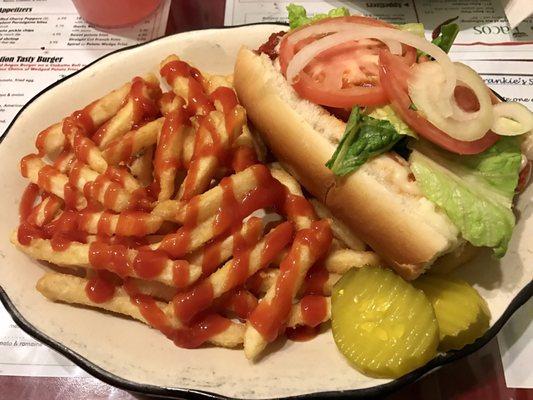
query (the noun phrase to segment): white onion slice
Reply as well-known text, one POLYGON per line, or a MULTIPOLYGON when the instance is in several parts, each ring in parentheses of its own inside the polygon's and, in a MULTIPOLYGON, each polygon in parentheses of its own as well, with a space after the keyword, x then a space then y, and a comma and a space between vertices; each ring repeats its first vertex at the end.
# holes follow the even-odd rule
MULTIPOLYGON (((294 44, 308 37, 353 30, 357 26, 371 26, 373 25, 368 25, 345 21, 335 21, 337 20, 318 24, 310 25, 304 29, 295 32, 289 35, 286 40, 290 44, 294 44)), ((401 55, 403 50, 401 45, 398 41, 384 39, 383 41, 387 46, 392 54, 401 55)))
MULTIPOLYGON (((456 101, 455 96, 452 100, 452 105, 453 113, 451 117, 456 120, 461 121, 467 121, 475 119, 479 117, 479 111, 466 111, 459 106, 456 101)), ((458 79, 457 84, 459 86, 463 86, 468 87, 468 84, 461 82, 458 79)))
POLYGON ((521 135, 533 129, 533 113, 526 107, 520 103, 512 102, 501 102, 493 105, 494 121, 491 130, 501 136, 514 136, 521 135))
POLYGON ((390 52, 395 55, 402 55, 403 51, 402 44, 395 40, 382 39, 383 43, 387 46, 390 52))
POLYGON ((521 152, 525 155, 528 160, 533 160, 533 131, 530 132, 524 135, 521 144, 521 152))
MULTIPOLYGON (((444 115, 438 106, 438 101, 443 96, 445 77, 441 65, 435 62, 426 62, 414 66, 408 82, 408 89, 410 97, 414 104, 427 120, 453 138, 463 141, 472 141, 482 138, 491 128, 493 121, 493 110, 490 95, 483 80, 476 72, 464 64, 458 63, 452 64, 459 82, 473 91, 479 102, 480 107, 478 111, 470 113, 463 110, 460 119, 454 118, 453 114, 449 116, 444 115)), ((453 109, 461 109, 452 96, 453 109)))
MULTIPOLYGON (((420 37, 410 33, 396 29, 384 27, 378 27, 352 23, 350 28, 345 27, 341 24, 336 30, 337 32, 311 43, 298 52, 288 64, 286 75, 288 82, 293 83, 298 74, 308 65, 310 61, 325 50, 340 44, 365 38, 377 39, 387 44, 386 41, 396 41, 413 47, 426 53, 435 59, 442 67, 446 78, 441 99, 439 101, 439 106, 445 115, 449 117, 453 113, 451 101, 456 83, 456 73, 453 64, 447 54, 437 46, 420 37)), ((329 23, 324 23, 297 32, 293 35, 301 34, 292 40, 302 39, 311 35, 329 33, 335 28, 329 23)), ((397 51, 396 47, 392 46, 391 52, 397 51)), ((290 35, 287 40, 292 39, 290 35)))

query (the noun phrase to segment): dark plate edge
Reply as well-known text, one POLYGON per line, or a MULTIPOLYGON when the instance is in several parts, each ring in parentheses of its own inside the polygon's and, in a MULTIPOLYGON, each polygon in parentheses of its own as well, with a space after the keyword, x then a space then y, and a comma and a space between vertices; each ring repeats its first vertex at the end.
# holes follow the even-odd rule
MULTIPOLYGON (((141 384, 124 379, 101 368, 74 351, 39 331, 20 314, 3 288, 0 285, 0 301, 18 326, 27 334, 61 354, 88 373, 106 383, 124 390, 141 394, 169 398, 210 399, 229 399, 228 397, 219 395, 215 393, 193 389, 179 388, 166 388, 145 384, 141 384)), ((514 298, 502 315, 484 335, 473 343, 458 351, 452 351, 438 356, 425 365, 391 382, 364 389, 318 392, 288 397, 284 399, 337 398, 367 398, 387 395, 421 378, 433 370, 473 353, 488 343, 499 331, 512 315, 516 311, 533 296, 533 281, 531 281, 514 298)), ((43 94, 58 85, 74 76, 105 58, 120 52, 143 46, 175 35, 169 35, 142 43, 118 49, 98 58, 81 69, 56 81, 39 92, 28 101, 17 113, 8 126, 4 133, 0 138, 1 144, 15 122, 29 105, 43 94)), ((246 26, 263 25, 279 25, 287 28, 288 24, 264 22, 221 27, 207 29, 228 29, 246 26)))

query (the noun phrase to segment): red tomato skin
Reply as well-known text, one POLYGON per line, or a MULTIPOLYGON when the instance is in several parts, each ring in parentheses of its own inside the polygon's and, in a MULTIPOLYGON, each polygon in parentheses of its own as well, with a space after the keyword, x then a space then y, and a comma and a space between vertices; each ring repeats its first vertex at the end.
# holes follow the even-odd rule
POLYGON ((382 51, 379 58, 380 74, 380 81, 385 92, 390 102, 391 106, 400 117, 404 121, 417 133, 422 137, 428 140, 442 148, 451 152, 464 155, 474 154, 478 154, 486 150, 496 143, 500 136, 490 131, 482 138, 471 142, 462 141, 452 138, 423 117, 417 111, 410 109, 411 101, 407 92, 407 81, 409 70, 407 66, 400 57, 395 56, 388 52, 382 51))
MULTIPOLYGON (((356 105, 363 106, 379 106, 387 104, 387 97, 384 92, 379 83, 358 85, 348 88, 332 88, 316 81, 307 73, 302 71, 298 76, 293 86, 297 93, 302 97, 314 103, 328 107, 341 108, 350 108, 356 105)), ((303 30, 311 25, 306 25, 292 31, 284 36, 280 44, 279 59, 282 73, 285 74, 288 65, 290 61, 299 50, 315 40, 313 37, 304 39, 294 44, 289 44, 288 38, 295 32, 303 30)), ((349 22, 368 25, 393 28, 394 26, 382 21, 376 20, 372 18, 360 16, 343 17, 335 18, 335 22, 349 22)), ((404 59, 410 65, 416 61, 416 49, 408 46, 404 46, 404 59)), ((321 24, 331 21, 332 17, 315 22, 313 25, 321 24)), ((327 74, 328 68, 328 62, 326 56, 326 61, 322 60, 323 69, 327 74)), ((376 48, 374 52, 379 51, 376 48)))

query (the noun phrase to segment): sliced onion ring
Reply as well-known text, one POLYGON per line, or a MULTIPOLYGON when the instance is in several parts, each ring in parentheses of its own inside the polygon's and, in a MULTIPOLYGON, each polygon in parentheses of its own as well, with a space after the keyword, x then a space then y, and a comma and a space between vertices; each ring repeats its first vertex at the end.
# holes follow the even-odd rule
MULTIPOLYGON (((295 44, 299 41, 309 37, 322 35, 330 33, 344 32, 345 31, 353 30, 354 26, 367 25, 363 24, 355 24, 354 22, 346 21, 339 21, 335 20, 323 23, 311 25, 303 29, 290 34, 287 38, 288 44, 295 44)), ((399 42, 392 40, 382 40, 387 46, 392 54, 401 55, 403 51, 401 44, 399 42)))
MULTIPOLYGON (((408 89, 411 100, 428 121, 453 138, 462 141, 474 141, 483 137, 491 128, 493 121, 493 110, 490 96, 485 84, 479 75, 469 67, 460 63, 452 64, 459 82, 473 91, 479 101, 479 110, 471 113, 463 111, 460 119, 454 118, 453 113, 450 117, 443 114, 438 106, 438 100, 446 95, 444 91, 445 76, 441 66, 435 62, 425 62, 414 66, 408 82, 408 89)), ((452 101, 454 109, 460 109, 453 96, 452 101)))
MULTIPOLYGON (((286 77, 288 82, 293 83, 300 72, 319 54, 333 47, 347 42, 365 39, 379 39, 354 30, 350 31, 351 32, 345 31, 330 35, 316 41, 306 46, 296 54, 288 64, 286 72, 286 77)), ((391 46, 389 49, 392 53, 397 50, 396 46, 390 40, 384 39, 383 42, 391 46)))
POLYGON ((533 113, 526 107, 520 103, 512 102, 501 102, 493 105, 494 119, 491 130, 499 135, 506 136, 514 136, 521 135, 533 129, 533 113))
MULTIPOLYGON (((457 104, 457 102, 454 95, 454 100, 452 101, 452 105, 453 111, 452 118, 459 121, 466 121, 475 119, 479 117, 479 110, 477 111, 466 111, 457 104)), ((459 86, 463 86, 467 87, 469 86, 465 83, 458 80, 457 85, 459 86)))
MULTIPOLYGON (((385 43, 395 41, 414 47, 426 53, 432 57, 441 65, 445 75, 445 83, 443 93, 438 105, 446 117, 453 114, 451 103, 456 83, 456 74, 453 64, 447 54, 437 46, 420 37, 408 32, 386 27, 377 27, 352 23, 350 28, 342 26, 335 28, 331 23, 317 24, 313 29, 298 31, 287 39, 293 41, 314 35, 329 33, 333 30, 337 32, 317 40, 306 46, 295 55, 288 65, 286 75, 288 82, 293 83, 299 74, 317 55, 330 48, 346 42, 360 40, 366 38, 379 40, 385 43)), ((391 44, 389 48, 392 52, 397 52, 397 47, 391 44)))
POLYGON ((403 49, 401 43, 395 40, 393 40, 383 39, 383 43, 387 46, 390 52, 395 55, 402 55, 403 51, 403 49))

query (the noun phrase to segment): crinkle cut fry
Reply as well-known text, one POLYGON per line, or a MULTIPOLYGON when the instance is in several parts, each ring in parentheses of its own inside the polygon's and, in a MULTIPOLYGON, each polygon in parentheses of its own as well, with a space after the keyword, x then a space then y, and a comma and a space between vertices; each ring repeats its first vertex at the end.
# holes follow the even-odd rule
MULTIPOLYGON (((37 290, 50 300, 82 305, 98 308, 124 315, 131 317, 146 324, 151 325, 149 321, 142 314, 141 309, 134 304, 131 297, 127 294, 123 287, 117 287, 114 294, 110 300, 102 303, 96 303, 90 300, 86 293, 85 289, 89 281, 86 279, 70 275, 61 274, 53 272, 48 272, 37 282, 37 290)), ((232 348, 241 344, 244 330, 243 325, 228 320, 227 328, 223 331, 209 338, 209 343, 219 346, 232 348)), ((159 301, 155 301, 156 306, 163 312, 173 329, 182 329, 183 327, 179 320, 173 316, 173 308, 171 304, 159 301)))
POLYGON ((114 182, 104 174, 99 174, 77 160, 73 165, 72 169, 69 175, 69 183, 90 199, 95 200, 102 204, 106 208, 110 209, 116 212, 120 212, 130 207, 131 199, 131 193, 121 187, 118 183, 114 182))
POLYGON ((284 212, 288 219, 294 222, 298 230, 309 228, 312 222, 317 219, 316 215, 311 205, 303 195, 301 188, 298 182, 277 163, 269 165, 272 176, 285 186, 288 191, 286 194, 282 212, 284 212))
POLYGON ((235 247, 240 239, 250 245, 255 244, 260 240, 263 233, 264 225, 263 219, 256 217, 251 217, 227 237, 219 239, 208 244, 187 257, 188 261, 192 264, 202 266, 202 276, 204 277, 215 271, 218 266, 228 260, 232 255, 235 247))
POLYGON ((153 180, 153 167, 152 163, 155 146, 155 144, 144 149, 141 154, 137 158, 136 156, 129 165, 129 168, 132 174, 141 184, 144 187, 148 186, 153 180))
POLYGON ((331 300, 329 297, 315 296, 315 300, 321 300, 324 304, 325 312, 318 321, 314 321, 310 324, 306 317, 305 304, 306 299, 305 297, 300 301, 293 305, 287 322, 287 328, 293 328, 297 326, 309 326, 313 327, 318 325, 317 322, 322 323, 328 321, 331 317, 331 300))
POLYGON ((156 144, 159 135, 164 122, 164 118, 158 118, 157 120, 151 121, 137 129, 130 131, 110 142, 108 144, 103 151, 103 155, 109 164, 116 165, 126 161, 146 148, 152 145, 156 144))
POLYGON ((251 315, 247 323, 244 342, 244 348, 246 357, 253 360, 260 354, 267 344, 278 336, 290 313, 290 305, 300 290, 307 274, 312 265, 324 256, 329 249, 332 237, 328 221, 311 222, 310 227, 299 230, 288 254, 280 265, 280 271, 275 283, 267 292, 251 315), (267 319, 264 315, 269 315, 272 317, 267 319))
POLYGON ((115 115, 95 132, 93 136, 94 141, 102 150, 111 142, 133 129, 135 125, 148 118, 148 120, 157 118, 160 113, 156 103, 161 95, 161 91, 157 77, 153 74, 149 74, 144 77, 134 77, 131 84, 131 89, 124 105, 117 111, 115 115))
MULTIPOLYGON (((254 282, 246 283, 250 291, 259 297, 263 297, 271 287, 275 286, 277 278, 280 270, 276 268, 267 268, 260 271, 256 277, 253 277, 254 282)), ((334 284, 341 278, 342 274, 328 273, 327 278, 323 283, 323 284, 319 293, 325 296, 330 296, 334 284)), ((297 296, 300 297, 307 292, 307 282, 304 282, 297 296)))
MULTIPOLYGON (((121 107, 124 100, 130 91, 131 85, 130 81, 119 88, 112 91, 101 98, 91 103, 85 108, 91 118, 93 125, 97 128, 114 116, 121 107)), ((53 159, 64 147, 67 141, 63 133, 63 121, 58 123, 54 124, 40 132, 36 140, 36 146, 40 155, 46 155, 53 159)), ((153 81, 155 77, 152 73, 144 77, 144 79, 153 81)))
POLYGON ((116 214, 105 211, 83 211, 79 213, 78 224, 78 228, 82 231, 91 234, 96 234, 110 236, 114 235, 123 236, 130 236, 141 237, 152 234, 158 231, 164 221, 161 218, 153 214, 142 212, 124 212, 116 214))
POLYGON ((327 219, 331 222, 332 229, 334 236, 345 244, 349 248, 353 250, 359 251, 363 251, 367 248, 364 242, 356 236, 353 233, 343 222, 334 217, 328 208, 316 199, 310 199, 309 201, 313 206, 319 218, 323 219, 327 219))
POLYGON ((185 102, 185 108, 189 113, 199 115, 207 115, 210 111, 214 110, 213 104, 209 100, 207 95, 204 90, 206 85, 204 77, 197 69, 182 61, 175 55, 170 55, 160 63, 160 74, 167 82, 171 87, 176 96, 183 98, 185 102))
POLYGON ((268 233, 262 240, 253 247, 243 249, 223 266, 188 290, 177 294, 173 301, 177 317, 186 322, 202 311, 208 308, 216 298, 233 289, 244 284, 249 277, 253 275, 259 270, 268 266, 278 252, 282 250, 292 240, 293 230, 292 223, 287 221, 279 225, 268 233))
POLYGON ((231 113, 224 114, 219 111, 213 111, 203 118, 196 134, 195 149, 189 167, 187 174, 179 190, 177 198, 181 200, 189 200, 194 196, 203 192, 208 188, 209 184, 215 175, 217 169, 222 166, 222 162, 235 140, 242 132, 242 127, 245 122, 245 114, 244 109, 240 106, 236 106, 231 113))
POLYGON ((133 266, 140 251, 133 249, 128 249, 124 246, 116 245, 101 245, 102 251, 108 250, 117 252, 117 249, 124 253, 125 262, 128 266, 120 268, 113 264, 92 266, 90 259, 91 244, 87 244, 76 242, 72 242, 69 247, 62 251, 55 251, 50 240, 46 239, 33 238, 29 246, 22 245, 18 242, 16 231, 12 236, 11 240, 14 245, 22 251, 31 257, 38 260, 47 261, 60 266, 70 268, 76 268, 80 267, 90 270, 106 269, 124 276, 160 282, 170 286, 176 286, 177 283, 183 288, 188 286, 195 282, 201 275, 202 271, 201 267, 196 265, 168 259, 165 259, 163 267, 157 276, 140 276, 133 266), (179 268, 179 274, 181 278, 181 282, 176 282, 176 268, 179 268))
POLYGON ((171 198, 175 191, 175 182, 178 170, 181 166, 182 154, 184 141, 187 129, 189 129, 189 123, 184 110, 180 108, 178 108, 167 113, 159 136, 154 159, 154 177, 159 186, 158 201, 166 200, 171 198))
MULTIPOLYGON (((198 223, 216 215, 222 205, 223 193, 223 189, 219 184, 213 188, 198 195, 189 202, 174 200, 168 200, 159 202, 152 212, 166 220, 176 222, 184 225, 193 213, 198 223)), ((267 169, 264 165, 258 164, 250 167, 229 177, 233 193, 237 201, 242 201, 245 195, 250 192, 254 188, 263 184, 269 173, 267 169)))
MULTIPOLYGON (((51 193, 65 201, 65 191, 68 190, 69 181, 69 177, 46 163, 38 156, 33 154, 24 157, 21 161, 20 166, 22 176, 27 178, 33 183, 38 185, 40 189, 46 192, 51 193)), ((78 209, 84 208, 87 204, 86 200, 79 192, 75 192, 75 202, 74 206, 78 209)))
POLYGON ((222 178, 219 185, 222 189, 221 198, 217 206, 217 213, 204 220, 198 217, 200 208, 201 196, 195 196, 188 204, 188 208, 183 226, 175 233, 167 235, 162 241, 159 248, 175 258, 180 258, 202 246, 210 240, 227 232, 233 224, 238 223, 255 211, 264 208, 275 206, 281 200, 282 190, 282 185, 271 176, 267 168, 261 165, 255 165, 250 168, 258 183, 239 200, 235 194, 235 183, 231 177, 222 178))
POLYGON ((32 225, 40 227, 52 221, 60 212, 64 205, 63 200, 57 196, 53 194, 49 194, 48 197, 44 198, 41 202, 34 207, 31 212, 26 221, 32 225))
MULTIPOLYGON (((284 294, 289 297, 291 302, 299 292, 308 270, 322 255, 309 248, 309 243, 298 243, 298 234, 303 238, 306 233, 315 234, 310 232, 316 217, 311 206, 303 196, 298 182, 290 175, 283 170, 279 164, 275 164, 270 167, 272 175, 288 189, 285 198, 284 211, 290 220, 294 221, 299 231, 290 251, 280 265, 280 271, 285 271, 277 275, 275 284, 270 287, 256 309, 251 313, 251 318, 255 317, 259 319, 260 314, 266 312, 282 313, 285 311, 287 315, 280 315, 281 321, 289 317, 290 309, 283 311, 279 301, 275 301, 277 297, 284 294), (287 290, 291 293, 280 292, 280 288, 289 276, 293 276, 293 285, 287 290)), ((265 337, 257 328, 262 329, 256 324, 260 323, 256 320, 254 325, 253 319, 249 319, 246 325, 244 344, 245 353, 247 358, 252 359, 256 358, 269 342, 277 336, 280 332, 271 332, 275 337, 265 337)), ((316 234, 322 233, 323 239, 327 241, 327 232, 330 228, 322 222, 322 226, 316 226, 325 232, 315 231, 316 234)), ((271 330, 282 328, 273 326, 271 330)), ((328 247, 331 242, 330 237, 328 247)), ((288 308, 287 303, 284 308, 288 308)))
POLYGON ((77 121, 72 115, 64 119, 62 129, 64 135, 72 148, 75 155, 78 160, 87 164, 94 170, 102 174, 107 168, 107 163, 100 150, 90 138, 89 136, 92 132, 89 130, 93 127, 87 127, 77 121))

